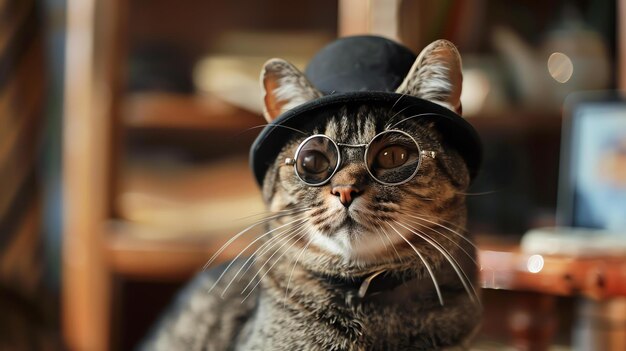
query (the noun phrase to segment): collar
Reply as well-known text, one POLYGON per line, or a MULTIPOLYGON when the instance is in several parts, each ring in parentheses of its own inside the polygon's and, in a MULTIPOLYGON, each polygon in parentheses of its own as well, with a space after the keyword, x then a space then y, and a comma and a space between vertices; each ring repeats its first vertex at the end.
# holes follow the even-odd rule
POLYGON ((359 301, 376 295, 392 291, 400 286, 418 279, 415 275, 401 274, 392 274, 385 270, 380 270, 364 276, 354 278, 350 278, 337 276, 323 276, 322 278, 331 286, 336 289, 344 290, 346 296, 351 296, 356 297, 359 301))

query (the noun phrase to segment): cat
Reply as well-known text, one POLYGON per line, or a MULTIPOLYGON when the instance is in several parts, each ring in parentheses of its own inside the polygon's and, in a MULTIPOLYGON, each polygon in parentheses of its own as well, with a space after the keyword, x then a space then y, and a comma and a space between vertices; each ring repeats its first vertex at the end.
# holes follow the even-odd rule
MULTIPOLYGON (((479 328, 482 308, 476 285, 477 276, 476 249, 465 229, 466 221, 465 191, 472 180, 466 163, 456 150, 448 147, 432 120, 411 118, 401 111, 365 103, 341 107, 325 118, 293 132, 263 177, 262 194, 270 214, 256 224, 266 226, 266 232, 254 241, 263 244, 248 258, 240 257, 218 268, 200 274, 179 298, 174 307, 143 346, 145 350, 383 350, 466 349, 479 328), (410 144, 414 141, 423 155, 414 173, 402 175, 398 179, 372 171, 362 149, 390 130, 410 144), (293 165, 294 155, 301 153, 308 138, 315 135, 340 162, 313 155, 306 159, 307 164, 293 165), (315 169, 328 169, 334 171, 321 177, 315 169), (297 167, 308 169, 300 174, 297 167), (339 166, 327 168, 329 162, 339 166)), ((456 112, 461 113, 460 95, 462 79, 460 54, 451 42, 440 40, 425 47, 395 92, 428 100, 456 112)), ((261 77, 265 98, 265 116, 269 124, 287 111, 324 95, 299 70, 285 60, 273 59, 265 64, 261 77)), ((382 150, 364 151, 384 168, 396 167, 409 152, 392 143, 382 150)), ((229 241, 237 240, 244 231, 229 241)))

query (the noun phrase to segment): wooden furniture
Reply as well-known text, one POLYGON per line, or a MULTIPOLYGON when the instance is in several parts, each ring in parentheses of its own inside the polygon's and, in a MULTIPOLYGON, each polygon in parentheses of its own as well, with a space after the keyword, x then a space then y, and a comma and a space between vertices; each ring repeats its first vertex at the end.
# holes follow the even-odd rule
MULTIPOLYGON (((591 300, 584 305, 574 304, 574 311, 570 311, 575 324, 580 324, 582 317, 586 320, 590 317, 581 314, 592 314, 596 315, 591 323, 601 323, 600 319, 610 316, 615 307, 611 306, 612 301, 623 301, 626 296, 626 257, 597 257, 579 258, 563 256, 534 255, 521 252, 518 245, 514 243, 503 244, 488 237, 479 237, 481 273, 481 284, 484 289, 506 290, 524 293, 512 295, 512 300, 508 302, 510 309, 505 316, 499 316, 507 326, 506 330, 513 345, 520 350, 547 350, 553 341, 558 327, 558 311, 557 297, 584 297, 591 300)), ((612 340, 611 349, 617 350, 626 340, 612 340)), ((605 324, 606 334, 612 329, 605 324)))
POLYGON ((498 245, 488 244, 483 237, 479 256, 482 267, 481 277, 483 288, 528 291, 557 296, 565 296, 578 295, 596 299, 607 299, 615 297, 626 297, 626 257, 606 257, 580 258, 561 256, 531 255, 520 252, 518 245, 498 245))
MULTIPOLYGON (((218 101, 201 102, 190 96, 146 95, 123 99, 127 74, 124 58, 128 56, 128 2, 121 0, 68 0, 64 138, 64 221, 65 225, 63 267, 63 328, 68 347, 73 350, 111 350, 111 312, 114 301, 112 277, 116 275, 145 279, 175 280, 190 276, 224 240, 223 232, 200 239, 178 240, 162 232, 163 240, 145 240, 145 227, 127 224, 114 197, 123 185, 120 181, 120 150, 123 133, 148 128, 156 129, 217 131, 223 133, 259 124, 252 116, 218 101), (223 115, 220 124, 205 116, 223 115), (233 115, 245 116, 238 119, 228 119, 233 115), (180 117, 175 120, 167 117, 174 114, 180 117)), ((604 296, 623 293, 624 285, 616 280, 617 268, 600 261, 572 261, 565 258, 544 258, 544 269, 537 274, 524 271, 528 258, 509 247, 483 250, 480 255, 486 266, 499 267, 484 276, 484 287, 535 291, 545 294, 568 294, 579 290, 585 294, 604 296), (554 277, 558 278, 559 284, 549 284, 554 277)), ((394 11, 387 11, 411 6, 408 1, 368 0, 339 0, 339 35, 375 32, 397 38, 408 32, 414 33, 410 20, 401 25, 393 21, 394 11), (380 22, 381 18, 391 18, 392 22, 380 22)), ((488 118, 473 120, 487 128, 498 128, 497 123, 504 123, 509 130, 517 128, 519 121, 513 118, 493 120, 488 118)), ((624 67, 626 39, 619 35, 620 67, 624 67)), ((249 182, 238 191, 253 193, 257 191, 252 181, 243 177, 241 182, 249 182)), ((241 176, 243 167, 223 174, 223 178, 241 176)), ((625 17, 626 0, 620 0, 620 16, 625 17)), ((620 86, 626 90, 626 74, 621 70, 620 86)), ((223 254, 225 258, 242 247, 238 246, 223 254)), ((535 124, 523 123, 522 128, 534 128, 535 124)), ((418 44, 408 43, 411 48, 418 44)))
MULTIPOLYGON (((125 212, 124 203, 118 196, 126 185, 124 177, 122 147, 126 135, 136 133, 153 133, 178 134, 178 138, 184 140, 190 135, 205 133, 212 138, 232 136, 251 127, 264 123, 261 117, 210 97, 170 94, 127 94, 129 43, 129 12, 132 2, 120 0, 68 0, 67 5, 67 35, 63 161, 64 232, 62 270, 63 334, 70 350, 108 350, 119 346, 113 336, 112 320, 118 286, 113 279, 120 276, 130 279, 162 281, 183 281, 197 271, 226 239, 225 235, 234 233, 231 229, 209 227, 198 229, 204 236, 169 228, 164 229, 137 222, 135 213, 125 212), (160 238, 154 238, 158 229, 160 238)), ((238 183, 231 195, 248 194, 256 199, 239 217, 259 211, 260 196, 246 162, 242 161, 235 167, 219 171, 214 177, 238 183)), ((228 248, 216 262, 231 257, 242 249, 243 241, 228 248)), ((200 5, 211 7, 227 6, 232 12, 238 10, 225 3, 196 1, 200 5)), ((146 5, 160 7, 161 12, 170 10, 167 0, 146 5)), ((190 7, 188 2, 176 7, 179 11, 171 16, 181 15, 179 8, 190 7)), ((210 36, 215 33, 199 33, 194 36, 210 36)), ((223 23, 229 19, 220 18, 215 22, 223 23)))
POLYGON ((111 201, 114 185, 111 178, 116 135, 115 130, 119 118, 120 68, 119 60, 124 46, 117 44, 125 21, 122 1, 99 2, 93 1, 70 0, 67 4, 67 34, 63 163, 64 208, 63 277, 62 301, 63 307, 63 329, 68 347, 73 350, 105 350, 109 348, 109 330, 111 293, 110 274, 107 268, 104 247, 104 226, 112 211, 111 201), (94 25, 96 14, 109 20, 94 25))

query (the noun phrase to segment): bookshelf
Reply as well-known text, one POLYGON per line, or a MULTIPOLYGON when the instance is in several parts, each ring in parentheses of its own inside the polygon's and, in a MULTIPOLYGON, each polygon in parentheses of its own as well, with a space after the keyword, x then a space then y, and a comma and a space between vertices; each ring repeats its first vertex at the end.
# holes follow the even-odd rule
MULTIPOLYGON (((409 47, 418 48, 435 28, 424 28, 411 18, 421 7, 417 2, 397 0, 345 0, 303 1, 295 13, 287 0, 274 0, 242 10, 231 3, 185 0, 177 4, 164 0, 153 1, 149 7, 139 0, 68 0, 68 32, 66 68, 64 138, 64 174, 65 222, 63 272, 63 313, 65 337, 70 350, 105 350, 119 348, 121 343, 114 338, 113 308, 119 296, 113 281, 117 276, 140 281, 162 281, 181 282, 189 278, 234 231, 245 226, 233 218, 230 226, 219 225, 217 220, 190 220, 196 212, 209 211, 227 202, 229 206, 245 208, 247 213, 257 213, 263 210, 258 191, 247 167, 246 151, 256 133, 239 133, 266 122, 256 113, 234 105, 215 95, 184 91, 128 89, 134 73, 129 65, 133 47, 144 42, 163 40, 172 43, 186 61, 198 60, 204 53, 222 50, 233 55, 232 40, 219 39, 219 34, 234 29, 253 32, 258 28, 274 31, 320 31, 323 35, 296 55, 301 58, 336 36, 365 33, 376 33, 403 40, 409 47), (167 156, 155 156, 151 148, 164 146, 167 156), (419 33, 413 38, 406 33, 419 33)), ((496 111, 476 115, 468 120, 484 135, 508 135, 531 142, 537 137, 552 141, 560 130, 560 112, 527 111, 514 106, 506 113, 496 111)), ((454 18, 473 6, 471 1, 446 10, 429 3, 426 9, 454 18)), ((618 69, 623 67, 626 44, 624 28, 620 27, 618 33, 618 69)), ((474 17, 443 29, 444 35, 472 27, 474 17)), ((240 242, 224 253, 221 259, 227 259, 241 250, 246 242, 240 242)), ((626 89, 626 74, 621 68, 618 87, 626 89)), ((626 0, 619 0, 619 16, 626 17, 626 0)), ((275 49, 257 45, 257 49, 274 53, 275 49)), ((468 46, 481 47, 470 40, 468 46)))

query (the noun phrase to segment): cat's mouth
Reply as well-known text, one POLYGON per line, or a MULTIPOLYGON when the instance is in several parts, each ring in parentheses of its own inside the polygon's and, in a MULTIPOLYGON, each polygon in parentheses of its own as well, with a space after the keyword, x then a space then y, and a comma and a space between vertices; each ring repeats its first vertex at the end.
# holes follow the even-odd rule
POLYGON ((355 226, 358 224, 353 217, 349 214, 345 217, 344 224, 345 226, 350 228, 355 226))
POLYGON ((345 248, 347 256, 363 259, 374 258, 374 256, 379 256, 380 252, 389 249, 388 244, 392 244, 392 240, 384 245, 381 242, 381 234, 380 230, 363 221, 363 214, 353 213, 346 211, 345 217, 340 221, 337 222, 337 226, 333 232, 328 233, 330 237, 341 243, 345 248))
POLYGON ((348 234, 351 238, 355 238, 363 234, 368 231, 366 227, 355 219, 352 215, 348 214, 345 218, 341 226, 346 230, 348 234))
POLYGON ((395 211, 388 209, 384 211, 378 210, 382 205, 373 206, 370 201, 364 201, 358 197, 350 206, 330 206, 322 211, 313 211, 312 224, 316 230, 314 234, 315 238, 312 242, 334 254, 338 254, 348 260, 358 260, 363 263, 367 262, 371 263, 381 260, 389 261, 389 256, 395 253, 392 247, 399 243, 400 239, 389 227, 389 222, 395 218, 395 211))
POLYGON ((365 228, 363 226, 353 215, 346 211, 346 212, 341 219, 336 221, 334 227, 326 234, 332 236, 338 232, 342 232, 346 233, 351 237, 355 236, 364 231, 365 228))
POLYGON ((352 236, 356 236, 364 232, 368 231, 369 228, 363 220, 363 215, 358 211, 354 210, 346 209, 342 215, 342 218, 336 222, 337 224, 336 229, 342 229, 348 232, 352 236))

